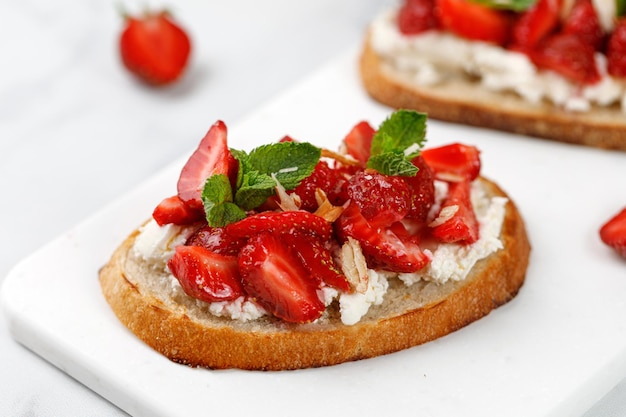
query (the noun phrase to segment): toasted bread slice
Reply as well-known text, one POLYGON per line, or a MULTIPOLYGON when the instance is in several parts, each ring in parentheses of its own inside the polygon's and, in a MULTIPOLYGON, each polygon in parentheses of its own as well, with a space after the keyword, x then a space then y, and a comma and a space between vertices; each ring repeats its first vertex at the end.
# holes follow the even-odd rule
POLYGON ((372 98, 393 108, 413 109, 428 114, 429 118, 475 126, 484 127, 563 142, 600 148, 626 151, 626 116, 618 106, 603 107, 595 106, 588 112, 571 112, 546 102, 534 104, 513 93, 488 91, 480 83, 467 78, 455 78, 433 86, 420 86, 388 63, 373 48, 368 35, 365 41, 360 60, 360 75, 365 89, 372 98))
MULTIPOLYGON (((209 368, 237 368, 253 370, 283 370, 325 366, 382 355, 408 348, 442 337, 486 315, 492 310, 512 299, 523 284, 529 259, 530 247, 523 220, 513 202, 509 198, 501 231, 503 248, 477 263, 465 280, 442 284, 419 282, 408 287, 396 279, 389 280, 389 289, 382 304, 372 306, 367 314, 355 325, 343 325, 336 310, 314 323, 297 325, 266 317, 254 321, 244 322, 214 316, 207 312, 207 306, 183 294, 171 297, 164 271, 158 271, 133 255, 132 246, 137 233, 130 235, 115 252, 108 264, 101 269, 99 278, 104 296, 121 322, 148 345, 175 362, 209 368)), ((489 196, 507 196, 494 182, 481 179, 489 196)))

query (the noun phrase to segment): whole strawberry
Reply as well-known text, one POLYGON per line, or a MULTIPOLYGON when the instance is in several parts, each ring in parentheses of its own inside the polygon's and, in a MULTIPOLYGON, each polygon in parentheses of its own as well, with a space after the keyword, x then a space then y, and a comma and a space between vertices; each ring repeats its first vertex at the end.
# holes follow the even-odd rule
POLYGON ((191 42, 185 30, 172 20, 170 15, 165 10, 156 12, 146 12, 137 17, 125 15, 125 21, 126 25, 120 37, 119 45, 122 62, 126 68, 144 82, 151 85, 160 86, 169 84, 177 80, 185 70, 189 59, 191 48, 191 42))

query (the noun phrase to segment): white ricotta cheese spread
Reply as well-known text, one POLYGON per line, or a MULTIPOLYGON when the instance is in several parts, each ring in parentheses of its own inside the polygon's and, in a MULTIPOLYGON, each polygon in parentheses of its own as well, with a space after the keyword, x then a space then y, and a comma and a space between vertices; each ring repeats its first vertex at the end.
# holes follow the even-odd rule
MULTIPOLYGON (((593 105, 608 106, 617 103, 626 113, 626 81, 608 76, 606 57, 600 53, 596 54, 596 62, 603 79, 596 84, 582 87, 571 82, 552 71, 539 71, 524 54, 507 50, 498 46, 483 42, 468 41, 450 33, 433 30, 416 35, 406 36, 399 31, 396 22, 396 11, 390 10, 376 17, 371 26, 371 41, 373 49, 394 68, 420 85, 436 85, 444 82, 452 77, 470 77, 485 86, 488 90, 514 92, 530 102, 536 103, 546 100, 571 111, 589 111, 593 105)), ((602 20, 607 20, 604 15, 612 12, 602 9, 598 12, 602 20)), ((610 27, 610 23, 603 23, 605 28, 610 27)))

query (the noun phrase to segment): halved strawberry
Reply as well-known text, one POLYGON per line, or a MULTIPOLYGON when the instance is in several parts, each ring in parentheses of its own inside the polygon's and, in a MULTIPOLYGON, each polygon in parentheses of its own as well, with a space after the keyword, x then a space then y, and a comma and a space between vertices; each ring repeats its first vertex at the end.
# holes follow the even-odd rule
POLYGON ((268 233, 261 233, 253 237, 249 241, 243 248, 239 256, 239 268, 246 293, 273 315, 288 322, 301 323, 311 322, 320 317, 325 308, 324 304, 317 295, 318 283, 309 273, 297 257, 279 236, 268 233))
POLYGON ((559 18, 563 0, 539 0, 518 18, 513 27, 512 42, 516 47, 523 49, 533 48, 555 30, 559 23, 559 18))
POLYGON ((610 37, 607 47, 608 73, 615 77, 626 78, 626 17, 622 17, 616 21, 616 25, 613 32, 610 37))
POLYGON ((432 225, 431 234, 440 241, 446 243, 456 242, 466 244, 471 244, 478 240, 479 236, 479 224, 476 218, 470 199, 470 182, 466 180, 465 181, 455 182, 449 184, 448 194, 444 200, 438 216, 432 225))
POLYGON ((585 84, 592 84, 600 81, 601 77, 596 64, 595 57, 595 51, 593 47, 575 35, 560 33, 549 37, 544 41, 534 50, 529 53, 530 59, 538 68, 550 70, 554 71, 576 83, 585 84))
POLYGON ((328 250, 320 240, 313 238, 308 238, 296 235, 283 235, 281 237, 293 250, 300 259, 305 268, 309 271, 312 276, 320 279, 321 281, 330 286, 346 292, 350 292, 351 288, 347 279, 335 262, 329 249, 328 250))
POLYGON ((399 10, 397 18, 398 26, 400 32, 406 35, 418 34, 427 30, 437 28, 439 25, 434 9, 434 0, 406 0, 399 10))
POLYGON ((213 252, 226 255, 236 256, 247 241, 247 239, 234 237, 229 235, 224 227, 212 227, 207 225, 196 230, 187 240, 185 244, 189 246, 201 246, 213 252))
POLYGON ((224 174, 230 177, 235 169, 237 168, 236 161, 229 151, 227 144, 227 129, 225 124, 221 121, 217 121, 209 130, 182 169, 177 185, 178 196, 187 204, 192 207, 202 208, 203 204, 201 198, 202 191, 207 178, 212 175, 217 174, 224 174))
POLYGON ((344 143, 348 154, 353 157, 365 168, 367 161, 370 157, 372 140, 376 131, 367 121, 362 121, 354 126, 344 139, 344 143))
POLYGON ((432 169, 436 176, 443 179, 448 178, 458 177, 458 179, 466 179, 471 181, 478 177, 481 168, 480 151, 474 146, 457 143, 422 150, 421 155, 430 168, 432 169))
POLYGON ((503 45, 508 42, 510 35, 510 25, 511 21, 509 15, 505 12, 487 7, 469 0, 436 0, 436 12, 442 27, 464 38, 472 40, 489 42, 494 44, 503 45))
MULTIPOLYGON (((417 242, 406 234, 400 235, 392 228, 377 228, 372 226, 362 214, 355 203, 350 203, 335 223, 336 231, 340 240, 344 241, 351 237, 359 242, 370 268, 377 267, 396 272, 414 272, 423 268, 429 261, 428 256, 424 254, 417 242)), ((391 226, 403 226, 401 222, 391 226)))
POLYGON ((204 211, 197 207, 188 205, 177 196, 177 195, 163 199, 154 210, 152 216, 157 223, 161 226, 167 224, 186 225, 194 223, 204 219, 205 215, 204 211))
POLYGON ((249 238, 260 233, 265 232, 277 234, 300 234, 304 236, 315 236, 323 240, 330 240, 331 230, 331 225, 323 218, 312 213, 302 210, 296 211, 272 212, 271 211, 254 214, 234 223, 228 224, 225 228, 226 233, 236 238, 249 238))
POLYGON ((577 0, 565 21, 561 30, 562 33, 576 35, 586 43, 592 46, 595 50, 599 50, 603 42, 604 37, 604 33, 597 14, 591 0, 577 0))
POLYGON ((375 227, 385 227, 404 218, 411 208, 411 191, 405 180, 401 177, 384 175, 374 171, 367 170, 358 172, 349 179, 347 190, 348 195, 352 202, 358 205, 361 212, 371 225, 375 227))
POLYGON ((626 258, 626 207, 606 222, 601 228, 599 233, 602 241, 606 244, 611 247, 622 257, 626 258))
POLYGON ((173 256, 168 262, 168 267, 172 273, 176 277, 186 294, 203 301, 210 302, 234 300, 244 294, 239 277, 237 257, 218 254, 210 251, 200 246, 177 246, 173 256))

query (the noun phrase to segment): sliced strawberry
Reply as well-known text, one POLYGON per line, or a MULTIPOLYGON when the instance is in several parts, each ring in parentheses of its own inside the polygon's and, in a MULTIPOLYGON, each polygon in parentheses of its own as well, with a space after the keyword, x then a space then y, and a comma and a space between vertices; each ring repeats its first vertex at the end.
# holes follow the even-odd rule
POLYGON ((273 315, 288 322, 301 323, 311 322, 320 317, 325 308, 324 304, 317 295, 318 283, 309 273, 297 257, 279 236, 268 233, 261 233, 251 238, 242 250, 239 256, 239 267, 245 292, 273 315))
POLYGON ((196 230, 187 240, 185 244, 189 246, 201 246, 213 252, 226 255, 236 256, 248 240, 244 238, 237 238, 229 235, 224 227, 212 227, 207 225, 196 230))
POLYGON ((551 36, 543 42, 534 50, 529 55, 534 64, 539 68, 555 71, 564 77, 576 83, 587 84, 592 84, 598 82, 601 77, 596 64, 595 57, 595 50, 577 36, 559 33, 551 36))
MULTIPOLYGON (((408 234, 399 237, 396 229, 395 233, 393 228, 379 228, 373 227, 361 213, 356 203, 350 203, 335 223, 337 235, 341 241, 345 241, 349 237, 358 240, 369 266, 373 268, 377 267, 396 272, 414 272, 423 268, 429 261, 428 256, 424 254, 420 247, 414 239, 409 239, 408 234)), ((394 226, 402 224, 398 223, 394 226)))
POLYGON ((406 0, 399 10, 397 19, 399 31, 406 35, 413 35, 432 29, 437 28, 439 25, 434 9, 434 0, 406 0))
POLYGON ((411 192, 409 186, 402 177, 387 176, 374 171, 367 171, 359 171, 349 179, 347 190, 349 198, 357 205, 365 218, 375 227, 385 227, 405 217, 411 208, 411 192))
POLYGON ((356 159, 364 168, 370 156, 371 146, 373 137, 376 132, 374 128, 366 121, 362 121, 354 126, 344 139, 344 143, 348 154, 356 159))
POLYGON ((240 282, 237 257, 218 254, 210 251, 200 246, 177 246, 173 256, 168 262, 169 269, 179 282, 186 294, 203 301, 212 302, 233 300, 243 295, 243 289, 240 282))
POLYGON ((251 215, 242 220, 225 226, 226 233, 236 238, 249 238, 255 235, 263 232, 267 232, 275 234, 300 234, 304 236, 315 236, 322 240, 326 240, 330 239, 331 231, 331 226, 326 220, 319 216, 303 210, 297 211, 273 212, 263 212, 251 215))
POLYGON ((312 238, 305 238, 295 235, 285 235, 281 237, 294 251, 300 259, 305 268, 309 271, 312 276, 318 278, 327 285, 349 293, 352 289, 347 279, 335 262, 330 251, 324 245, 320 240, 312 238))
POLYGON ((442 205, 438 218, 435 219, 431 232, 439 241, 446 243, 457 242, 457 243, 470 244, 478 240, 479 236, 479 224, 476 218, 470 199, 470 181, 460 181, 462 182, 450 183, 448 193, 442 205))
POLYGON ((180 198, 190 206, 202 208, 201 194, 207 178, 212 175, 219 174, 230 175, 233 171, 233 165, 236 161, 231 154, 227 145, 227 129, 225 124, 221 121, 217 121, 209 130, 187 162, 182 169, 177 185, 178 194, 180 198))
POLYGON ((411 191, 411 207, 406 217, 423 223, 426 219, 434 202, 435 193, 434 186, 434 174, 429 165, 425 161, 421 155, 411 161, 419 170, 415 176, 409 177, 404 177, 411 191))
POLYGON ((577 0, 574 5, 570 13, 563 24, 561 31, 562 33, 576 35, 586 43, 592 46, 595 50, 599 50, 603 42, 604 37, 604 33, 597 14, 591 0, 577 0))
POLYGON ((617 21, 613 32, 610 37, 607 47, 608 73, 615 77, 626 78, 626 17, 622 17, 617 21))
POLYGON ((443 178, 458 177, 458 179, 466 179, 471 181, 478 177, 481 167, 480 152, 476 147, 457 143, 422 150, 421 155, 424 160, 433 171, 437 177, 443 178))
POLYGON ((203 210, 197 207, 188 205, 177 196, 177 195, 163 199, 154 210, 152 216, 157 223, 161 226, 167 224, 186 225, 194 223, 204 219, 205 215, 203 210))
POLYGON ((317 188, 323 190, 326 194, 330 202, 334 205, 341 206, 347 199, 347 180, 341 172, 330 167, 326 161, 319 161, 311 174, 300 183, 292 192, 296 194, 300 197, 302 202, 301 210, 314 211, 319 207, 315 196, 317 188))
POLYGON ((439 20, 442 27, 466 39, 472 40, 489 42, 494 44, 503 45, 508 42, 510 35, 510 18, 508 14, 502 11, 490 8, 468 0, 436 0, 436 12, 439 20))
POLYGON ((616 251, 622 257, 626 258, 626 208, 624 208, 602 226, 599 233, 602 241, 616 251))
POLYGON ((513 27, 512 41, 515 46, 521 48, 533 48, 555 30, 559 23, 559 18, 563 0, 539 0, 518 18, 513 27))

